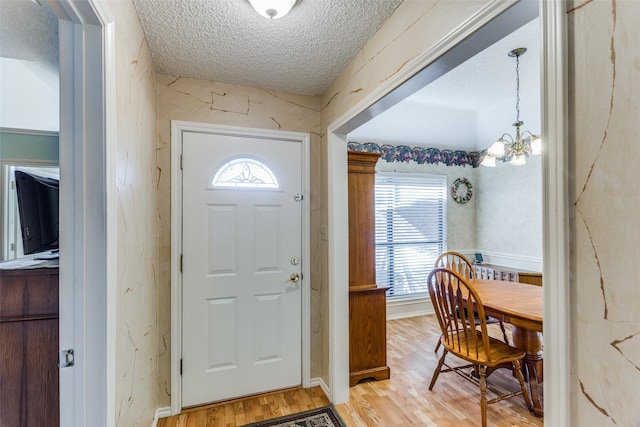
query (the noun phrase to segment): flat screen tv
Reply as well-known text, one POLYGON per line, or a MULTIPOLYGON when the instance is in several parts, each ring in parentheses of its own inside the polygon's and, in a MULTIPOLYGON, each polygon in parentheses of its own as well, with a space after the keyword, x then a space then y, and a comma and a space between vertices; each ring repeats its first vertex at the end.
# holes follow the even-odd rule
POLYGON ((18 206, 24 254, 27 255, 47 251, 57 250, 59 246, 59 181, 52 178, 43 177, 21 171, 15 171, 18 206))

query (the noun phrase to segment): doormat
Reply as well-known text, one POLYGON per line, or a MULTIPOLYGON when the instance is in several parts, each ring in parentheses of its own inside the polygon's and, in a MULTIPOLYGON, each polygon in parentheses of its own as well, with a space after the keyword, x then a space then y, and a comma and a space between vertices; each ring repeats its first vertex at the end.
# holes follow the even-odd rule
POLYGON ((270 420, 262 421, 245 425, 241 427, 346 427, 332 405, 324 407, 310 410, 295 414, 285 416, 270 420))

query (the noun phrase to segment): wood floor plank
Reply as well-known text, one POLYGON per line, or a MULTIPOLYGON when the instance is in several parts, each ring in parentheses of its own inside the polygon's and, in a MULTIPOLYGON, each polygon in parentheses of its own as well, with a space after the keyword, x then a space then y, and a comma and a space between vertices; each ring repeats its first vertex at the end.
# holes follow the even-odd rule
MULTIPOLYGON (((479 389, 477 385, 451 373, 441 374, 432 392, 427 389, 440 354, 436 355, 433 350, 441 334, 434 316, 422 316, 413 318, 387 321, 387 360, 392 373, 389 380, 365 382, 350 388, 350 402, 335 406, 347 427, 392 427, 396 426, 475 427, 480 424, 479 389)), ((157 427, 235 427, 254 422, 325 406, 330 403, 319 387, 308 389, 296 388, 185 410, 181 415, 161 419, 157 427)), ((488 426, 493 427, 543 427, 543 418, 537 418, 528 411, 522 397, 516 397, 488 406, 488 426)), ((487 382, 500 391, 518 389, 518 383, 507 370, 499 370, 488 377, 487 382)), ((491 334, 501 340, 502 334, 496 324, 491 334)))

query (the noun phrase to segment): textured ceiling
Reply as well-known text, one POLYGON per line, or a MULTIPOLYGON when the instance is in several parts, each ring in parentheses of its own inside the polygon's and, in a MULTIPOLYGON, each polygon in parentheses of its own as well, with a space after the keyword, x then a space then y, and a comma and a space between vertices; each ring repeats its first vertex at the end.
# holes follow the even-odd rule
POLYGON ((149 44, 157 71, 161 73, 285 91, 310 95, 320 95, 403 0, 299 0, 289 14, 279 19, 269 20, 256 13, 247 0, 197 0, 179 1, 157 0, 133 0, 149 44))
POLYGON ((48 5, 39 6, 31 0, 0 0, 0 57, 17 59, 38 62, 53 68, 58 69, 58 19, 48 5))

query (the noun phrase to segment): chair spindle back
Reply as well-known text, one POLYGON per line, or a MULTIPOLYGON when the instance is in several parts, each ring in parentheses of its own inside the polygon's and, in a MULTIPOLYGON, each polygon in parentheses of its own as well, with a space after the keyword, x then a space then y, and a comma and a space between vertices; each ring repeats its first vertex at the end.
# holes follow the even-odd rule
POLYGON ((463 255, 457 252, 449 251, 441 254, 435 261, 435 267, 442 267, 456 272, 467 279, 471 279, 475 278, 475 271, 470 261, 463 255))
POLYGON ((490 357, 490 343, 484 309, 478 294, 468 283, 463 275, 450 269, 440 267, 433 269, 428 278, 428 286, 430 295, 443 336, 445 346, 451 351, 461 356, 473 359, 486 359, 490 357), (478 312, 478 319, 473 318, 473 312, 478 312))

